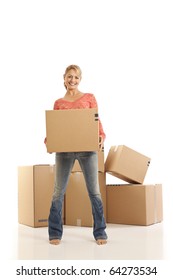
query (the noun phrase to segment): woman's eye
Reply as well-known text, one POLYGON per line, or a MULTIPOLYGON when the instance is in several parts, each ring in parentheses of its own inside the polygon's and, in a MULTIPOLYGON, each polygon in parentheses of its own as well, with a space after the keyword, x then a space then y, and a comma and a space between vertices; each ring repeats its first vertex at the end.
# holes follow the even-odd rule
MULTIPOLYGON (((70 79, 74 78, 73 77, 71 74, 70 76, 67 77, 70 79)), ((79 79, 79 77, 77 76, 74 77, 75 79, 79 79)))

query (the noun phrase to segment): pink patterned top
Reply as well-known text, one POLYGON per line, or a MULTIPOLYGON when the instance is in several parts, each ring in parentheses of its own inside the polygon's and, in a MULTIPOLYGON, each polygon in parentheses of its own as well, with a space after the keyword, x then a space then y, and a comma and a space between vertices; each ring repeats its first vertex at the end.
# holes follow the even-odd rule
MULTIPOLYGON (((97 102, 94 95, 90 93, 86 93, 81 96, 81 97, 74 101, 69 101, 62 98, 59 99, 55 101, 53 110, 73 109, 93 108, 97 108, 97 102)), ((105 141, 106 136, 103 129, 102 124, 99 118, 99 134, 105 141)))

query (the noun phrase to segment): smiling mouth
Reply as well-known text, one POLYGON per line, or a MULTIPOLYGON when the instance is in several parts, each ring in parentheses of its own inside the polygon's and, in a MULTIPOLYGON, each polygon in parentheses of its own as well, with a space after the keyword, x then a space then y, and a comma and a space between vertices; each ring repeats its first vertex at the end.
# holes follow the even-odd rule
POLYGON ((77 83, 73 84, 75 83, 69 83, 69 85, 73 86, 77 85, 77 83))

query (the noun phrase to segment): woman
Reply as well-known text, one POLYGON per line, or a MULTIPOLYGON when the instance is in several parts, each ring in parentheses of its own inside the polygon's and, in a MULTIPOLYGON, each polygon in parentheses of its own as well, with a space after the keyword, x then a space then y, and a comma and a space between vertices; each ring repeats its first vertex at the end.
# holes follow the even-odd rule
MULTIPOLYGON (((48 226, 49 238, 50 244, 57 245, 60 243, 62 236, 63 232, 62 217, 62 208, 64 196, 69 178, 75 160, 76 158, 79 162, 84 175, 86 184, 92 207, 92 211, 94 223, 93 228, 93 234, 96 241, 98 245, 102 245, 107 243, 107 235, 105 231, 106 227, 103 211, 102 199, 101 198, 98 181, 98 161, 96 152, 90 151, 92 152, 74 152, 56 153, 56 173, 54 193, 52 198, 52 202, 48 222, 48 226)), ((66 68, 64 76, 64 85, 67 91, 64 97, 56 100, 54 106, 54 110, 71 109, 93 108, 97 107, 97 103, 95 98, 93 94, 80 92, 78 88, 82 77, 81 69, 76 65, 71 65, 66 68)), ((99 143, 101 148, 105 139, 105 134, 101 123, 99 119, 99 143)))

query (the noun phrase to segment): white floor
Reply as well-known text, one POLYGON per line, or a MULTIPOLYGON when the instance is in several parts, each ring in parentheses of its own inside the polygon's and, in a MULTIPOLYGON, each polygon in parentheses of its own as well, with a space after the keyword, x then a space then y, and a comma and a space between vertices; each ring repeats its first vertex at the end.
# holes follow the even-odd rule
POLYGON ((103 246, 98 246, 95 242, 92 236, 92 228, 80 227, 64 226, 64 234, 60 245, 56 246, 50 245, 48 241, 47 227, 41 228, 32 228, 27 226, 16 224, 13 231, 13 236, 10 257, 11 260, 84 260, 129 260, 169 260, 171 257, 172 240, 167 225, 163 222, 149 226, 137 226, 121 225, 107 224, 108 243, 103 246))
MULTIPOLYGON (((80 227, 64 226, 64 232, 61 244, 57 246, 50 245, 48 241, 48 228, 34 228, 18 224, 16 216, 7 220, 5 213, 1 212, 2 216, 6 220, 1 222, 2 227, 0 232, 2 236, 1 241, 1 275, 4 275, 4 278, 19 280, 18 270, 23 279, 28 278, 32 270, 32 276, 38 277, 33 271, 39 269, 43 269, 43 273, 46 271, 54 271, 58 268, 64 273, 73 271, 71 269, 77 269, 77 275, 68 275, 68 279, 81 279, 81 272, 84 268, 85 273, 95 273, 95 268, 99 273, 99 280, 111 279, 120 275, 115 272, 120 266, 122 272, 125 267, 135 268, 142 267, 141 273, 149 267, 154 268, 158 271, 157 276, 158 280, 163 280, 166 274, 172 274, 173 229, 172 224, 172 206, 165 216, 163 222, 148 226, 136 226, 112 224, 107 224, 108 244, 101 246, 97 245, 92 236, 92 228, 80 227)), ((47 276, 51 279, 55 279, 55 274, 47 276)), ((139 276, 136 278, 142 277, 144 280, 146 275, 139 276)), ((157 275, 153 274, 154 278, 150 277, 150 279, 155 279, 157 275)), ((127 280, 130 276, 126 275, 127 280)))

